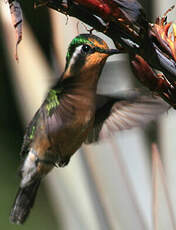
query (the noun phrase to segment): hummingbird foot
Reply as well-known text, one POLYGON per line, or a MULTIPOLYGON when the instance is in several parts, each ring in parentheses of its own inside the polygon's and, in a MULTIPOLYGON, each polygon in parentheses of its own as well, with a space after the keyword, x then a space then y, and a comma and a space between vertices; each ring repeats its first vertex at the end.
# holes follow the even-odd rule
POLYGON ((58 162, 58 166, 61 167, 65 167, 69 162, 70 161, 70 157, 68 158, 60 159, 58 162))
POLYGON ((37 158, 35 164, 36 162, 36 166, 39 165, 37 164, 41 162, 42 163, 51 165, 55 167, 58 167, 57 163, 54 161, 47 159, 43 159, 37 158))

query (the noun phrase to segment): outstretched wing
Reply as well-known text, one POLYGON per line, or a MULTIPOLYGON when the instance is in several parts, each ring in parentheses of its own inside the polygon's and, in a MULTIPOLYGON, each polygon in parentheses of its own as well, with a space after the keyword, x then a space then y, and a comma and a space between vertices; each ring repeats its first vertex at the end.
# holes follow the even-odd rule
POLYGON ((94 123, 93 128, 90 132, 85 143, 90 143, 98 141, 100 139, 108 137, 116 131, 122 131, 120 130, 130 129, 134 127, 138 127, 143 126, 152 120, 154 120, 161 114, 169 109, 169 105, 162 100, 162 99, 157 96, 153 96, 151 93, 141 90, 126 90, 128 91, 119 92, 118 94, 109 96, 105 96, 97 95, 97 109, 95 115, 95 119, 94 123))

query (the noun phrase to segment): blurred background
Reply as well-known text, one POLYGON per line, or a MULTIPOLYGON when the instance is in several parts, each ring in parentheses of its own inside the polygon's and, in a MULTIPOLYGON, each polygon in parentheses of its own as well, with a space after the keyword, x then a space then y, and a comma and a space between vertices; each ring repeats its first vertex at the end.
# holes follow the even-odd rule
MULTIPOLYGON (((176 145, 175 141, 176 119, 175 112, 171 110, 159 120, 153 122, 144 129, 135 129, 118 133, 112 138, 97 145, 83 146, 72 158, 68 166, 62 169, 54 169, 44 180, 38 194, 35 205, 27 222, 22 226, 13 225, 9 223, 9 214, 19 183, 18 170, 20 161, 19 154, 23 138, 24 129, 43 100, 49 87, 55 82, 64 69, 66 51, 71 40, 79 33, 86 32, 85 27, 75 19, 69 18, 45 7, 33 9, 33 1, 21 1, 24 16, 23 39, 18 48, 19 60, 18 65, 14 59, 15 47, 15 34, 9 14, 8 4, 0 1, 0 103, 1 107, 0 118, 0 210, 0 229, 25 229, 36 230, 40 228, 44 230, 52 229, 65 230, 141 230, 149 230, 176 229, 176 169, 175 165, 176 155, 176 145), (161 155, 154 151, 152 156, 151 142, 157 142, 161 155), (161 165, 160 156, 163 162, 161 165)), ((130 71, 125 54, 108 60, 101 81, 106 81, 106 75, 110 74, 114 77, 112 82, 108 82, 108 86, 104 90, 110 91, 134 87, 134 77, 130 71)), ((161 15, 174 4, 175 0, 140 0, 150 21, 154 21, 157 15, 161 15)), ((112 42, 101 34, 97 34, 108 42, 109 46, 113 46, 112 42)), ((169 20, 174 20, 175 9, 169 15, 169 20)))

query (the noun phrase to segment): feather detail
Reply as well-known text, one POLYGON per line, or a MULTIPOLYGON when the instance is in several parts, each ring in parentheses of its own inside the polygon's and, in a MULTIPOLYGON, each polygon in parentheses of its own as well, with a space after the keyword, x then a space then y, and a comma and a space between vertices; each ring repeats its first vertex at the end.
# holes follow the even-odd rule
POLYGON ((88 136, 85 143, 90 143, 95 142, 101 139, 106 138, 113 134, 114 132, 129 129, 136 127, 141 127, 153 120, 156 120, 158 117, 160 115, 169 109, 169 105, 165 102, 159 97, 151 94, 147 95, 142 95, 147 93, 140 90, 128 90, 117 94, 110 97, 108 101, 97 110, 95 114, 95 121, 93 127, 88 136))
POLYGON ((19 188, 12 210, 10 216, 10 221, 13 223, 19 224, 23 224, 26 219, 27 218, 34 203, 38 188, 40 184, 40 178, 29 185, 23 188, 19 188))

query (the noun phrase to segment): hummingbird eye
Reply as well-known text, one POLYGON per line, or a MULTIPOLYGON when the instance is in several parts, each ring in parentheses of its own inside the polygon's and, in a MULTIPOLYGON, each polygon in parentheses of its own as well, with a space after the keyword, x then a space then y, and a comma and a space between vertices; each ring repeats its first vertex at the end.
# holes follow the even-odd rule
POLYGON ((85 53, 90 52, 88 51, 92 48, 88 45, 83 45, 82 47, 82 51, 85 53))

